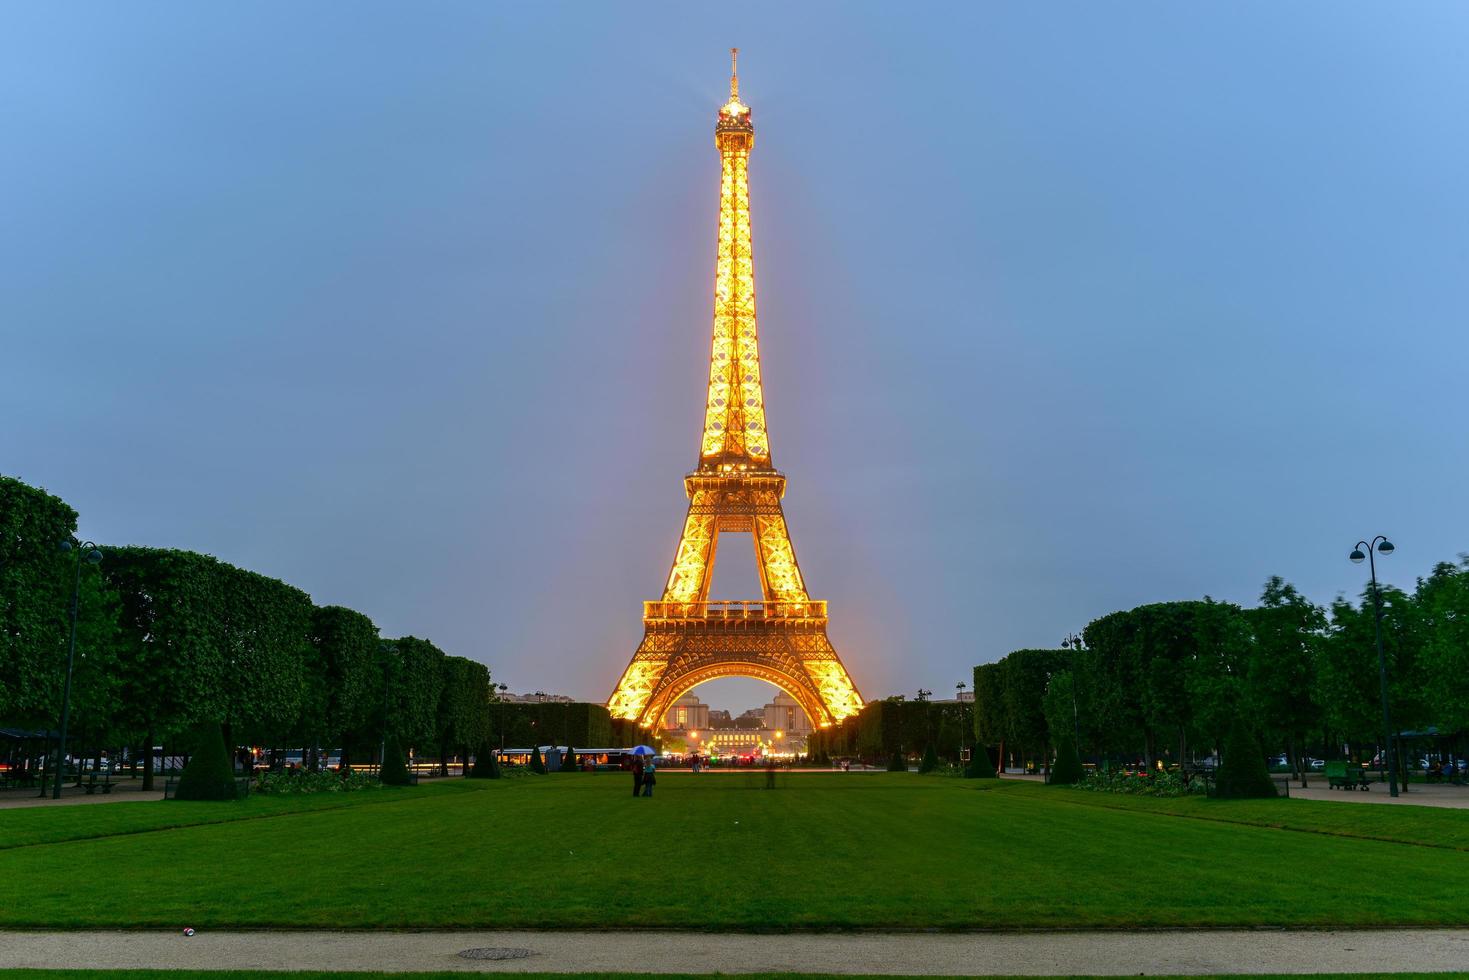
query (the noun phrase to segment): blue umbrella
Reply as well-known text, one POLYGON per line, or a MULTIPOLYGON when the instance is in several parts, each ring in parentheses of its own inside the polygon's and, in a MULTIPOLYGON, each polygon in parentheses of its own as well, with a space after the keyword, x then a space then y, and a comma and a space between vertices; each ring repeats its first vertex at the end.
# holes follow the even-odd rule
POLYGON ((635 756, 651 756, 656 754, 656 750, 646 745, 639 745, 632 748, 628 753, 635 756))

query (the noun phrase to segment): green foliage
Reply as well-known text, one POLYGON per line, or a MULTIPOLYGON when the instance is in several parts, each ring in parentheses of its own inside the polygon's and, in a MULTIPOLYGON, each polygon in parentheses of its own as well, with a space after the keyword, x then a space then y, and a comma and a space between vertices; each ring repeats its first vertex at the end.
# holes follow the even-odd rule
POLYGON ((972 778, 993 779, 998 777, 995 767, 990 759, 986 750, 982 745, 977 745, 971 748, 971 756, 963 771, 963 778, 972 778))
POLYGON ((926 745, 921 759, 918 772, 925 774, 932 773, 938 768, 938 758, 932 743, 926 745))
POLYGON ((303 703, 307 710, 301 725, 302 733, 328 743, 344 744, 365 735, 374 712, 382 700, 382 669, 378 660, 379 640, 377 628, 366 615, 340 606, 327 606, 313 609, 309 639, 308 684, 303 703))
POLYGON ((367 773, 349 770, 344 774, 328 771, 311 771, 299 770, 262 773, 254 783, 254 792, 267 795, 304 794, 335 792, 346 792, 375 789, 382 785, 378 779, 367 773))
POLYGON ((79 570, 80 595, 71 724, 73 734, 106 731, 117 708, 116 673, 117 597, 108 589, 97 568, 84 561, 78 567, 76 551, 62 552, 61 544, 73 540, 77 513, 59 498, 11 478, 0 476, 0 725, 55 728, 59 718, 69 631, 69 609, 79 570))
POLYGON ((907 763, 902 753, 898 752, 894 752, 889 759, 887 766, 887 771, 892 772, 907 772, 907 763))
POLYGON ((547 770, 538 746, 533 746, 529 767, 530 771, 541 776, 547 774, 547 770))
POLYGON ((576 772, 578 769, 578 760, 575 752, 573 748, 568 746, 566 752, 563 754, 561 762, 561 771, 566 772, 576 772))
POLYGON ((1204 780, 1194 780, 1186 782, 1176 774, 1168 772, 1131 771, 1097 771, 1086 775, 1076 784, 1077 788, 1097 792, 1156 797, 1178 797, 1190 795, 1205 795, 1205 785, 1204 780))
POLYGON ((388 734, 384 747, 384 755, 380 768, 379 779, 384 786, 406 786, 412 783, 400 742, 395 734, 388 734))
POLYGON ((1236 719, 1232 724, 1225 742, 1223 760, 1216 779, 1216 795, 1225 798, 1274 798, 1278 793, 1269 774, 1264 755, 1256 738, 1240 720, 1236 719))
POLYGON ((489 733, 490 671, 484 664, 461 657, 445 656, 441 661, 442 678, 437 715, 438 741, 441 759, 447 764, 447 758, 457 750, 467 755, 470 747, 479 744, 489 733))
POLYGON ((471 778, 480 779, 499 779, 502 775, 495 750, 487 740, 482 742, 475 755, 475 762, 470 774, 471 778))
POLYGON ((1072 734, 1064 731, 1058 736, 1056 756, 1049 777, 1050 785, 1074 785, 1083 778, 1083 769, 1072 734))
POLYGON ((388 679, 388 728, 400 734, 407 746, 432 746, 437 745, 439 706, 443 682, 444 652, 429 641, 410 636, 399 639, 383 641, 381 645, 382 660, 388 679))
POLYGON ((174 800, 222 801, 238 799, 238 792, 230 757, 224 742, 221 727, 218 723, 206 722, 196 726, 192 739, 192 754, 181 774, 174 792, 174 800))

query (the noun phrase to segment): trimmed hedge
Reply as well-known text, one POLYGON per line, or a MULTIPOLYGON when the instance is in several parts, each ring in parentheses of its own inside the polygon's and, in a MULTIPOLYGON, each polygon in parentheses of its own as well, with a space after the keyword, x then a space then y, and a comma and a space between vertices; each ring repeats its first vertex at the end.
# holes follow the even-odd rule
POLYGON ((204 723, 196 727, 194 738, 194 752, 181 774, 173 796, 177 800, 206 801, 233 801, 239 796, 231 761, 225 746, 221 726, 216 723, 204 723))
POLYGON ((547 774, 547 770, 545 764, 538 747, 533 747, 533 750, 530 762, 530 770, 534 773, 541 775, 547 774))
POLYGON ((1083 770, 1073 737, 1066 732, 1059 736, 1057 750, 1049 780, 1051 785, 1074 785, 1080 781, 1083 775, 1083 770))
POLYGON ((495 751, 487 741, 482 743, 479 749, 475 754, 475 762, 470 772, 470 777, 478 779, 498 779, 502 776, 495 751))
POLYGON ((987 750, 982 746, 977 745, 971 748, 971 757, 964 769, 963 778, 978 778, 991 779, 998 778, 998 774, 988 755, 987 750))
POLYGON ((384 751, 384 756, 380 770, 380 781, 383 785, 396 786, 406 786, 411 784, 411 780, 397 736, 390 734, 386 739, 384 751))
POLYGON ((1216 782, 1216 793, 1219 797, 1234 798, 1272 798, 1278 795, 1275 786, 1269 774, 1264 755, 1257 740, 1237 717, 1232 723, 1225 741, 1224 754, 1216 782))
POLYGON ((938 767, 938 757, 931 742, 925 748, 919 767, 919 772, 925 774, 934 772, 938 767))
POLYGON ((892 772, 907 772, 907 766, 906 760, 901 752, 894 752, 887 765, 887 771, 892 772))

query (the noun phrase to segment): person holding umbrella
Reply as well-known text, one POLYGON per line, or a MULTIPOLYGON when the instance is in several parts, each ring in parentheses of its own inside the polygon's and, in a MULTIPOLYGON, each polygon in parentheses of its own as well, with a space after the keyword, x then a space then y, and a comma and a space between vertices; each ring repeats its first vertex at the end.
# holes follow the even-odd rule
POLYGON ((641 795, 651 795, 650 791, 644 792, 645 779, 649 778, 646 773, 645 766, 645 757, 652 757, 656 751, 647 745, 638 745, 631 749, 633 781, 633 796, 637 797, 641 795))

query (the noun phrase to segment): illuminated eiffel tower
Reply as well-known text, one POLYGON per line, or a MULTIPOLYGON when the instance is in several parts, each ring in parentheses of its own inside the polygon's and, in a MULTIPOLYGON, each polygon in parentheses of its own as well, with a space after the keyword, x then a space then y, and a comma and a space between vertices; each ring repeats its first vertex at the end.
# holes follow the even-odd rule
POLYGON ((810 599, 798 565, 781 505, 786 478, 772 466, 760 375, 747 168, 754 137, 750 108, 740 101, 734 48, 729 101, 718 110, 714 136, 722 164, 712 348, 704 427, 697 469, 683 479, 690 506, 662 599, 644 603, 644 638, 607 704, 613 716, 655 727, 673 702, 699 683, 726 675, 765 679, 795 698, 815 726, 825 726, 856 713, 864 704, 826 633, 826 602, 810 599), (764 599, 753 601, 709 601, 718 535, 723 531, 751 533, 764 599))

